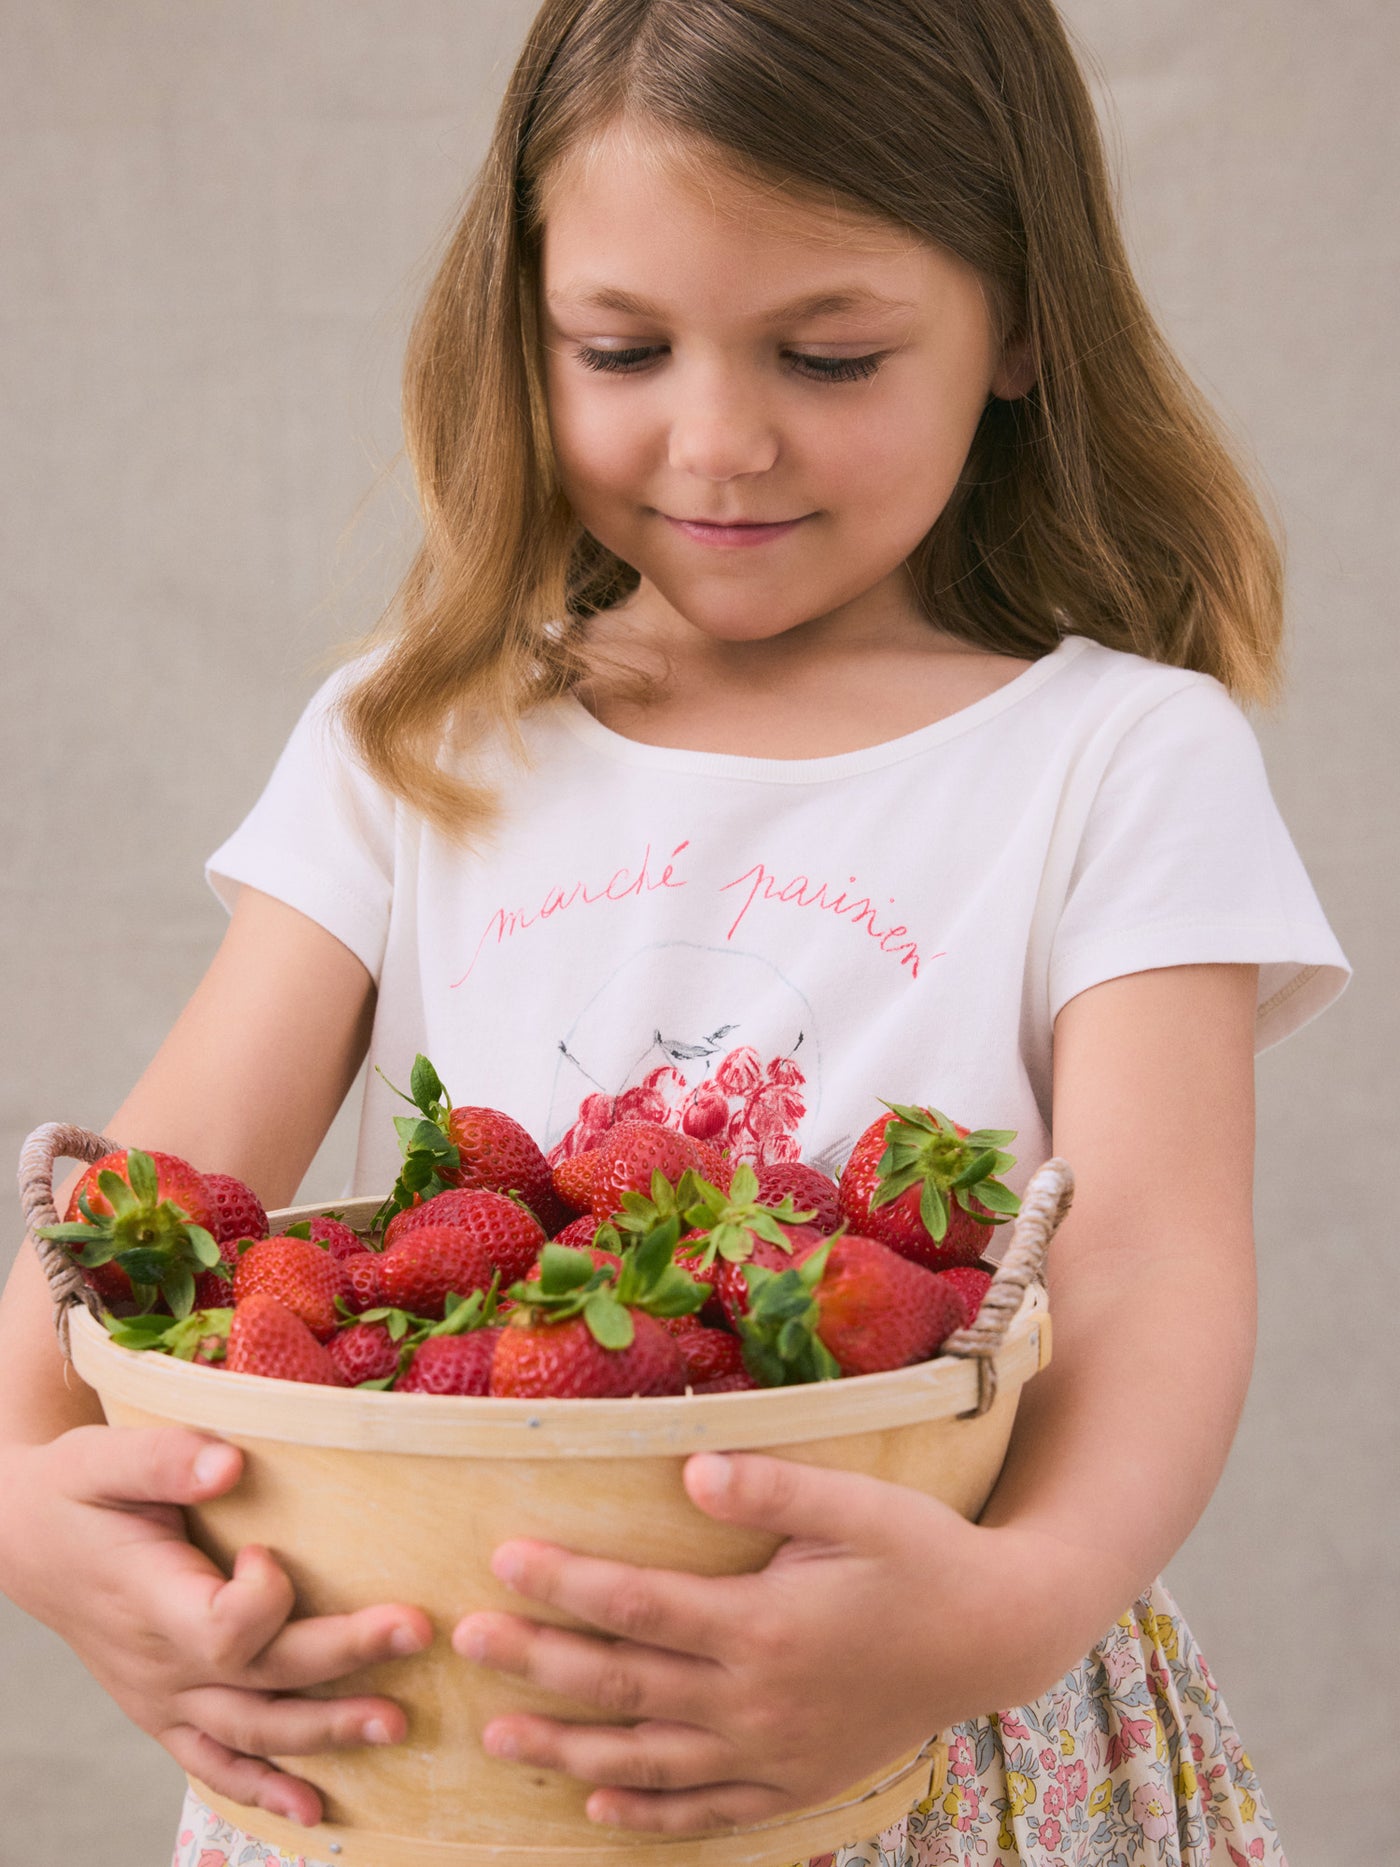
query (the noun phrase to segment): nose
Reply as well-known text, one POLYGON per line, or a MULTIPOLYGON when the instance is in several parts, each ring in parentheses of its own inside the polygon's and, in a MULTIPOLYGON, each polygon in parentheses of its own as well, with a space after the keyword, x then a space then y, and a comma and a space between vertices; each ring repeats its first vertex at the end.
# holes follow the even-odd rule
POLYGON ((717 371, 698 372, 690 383, 678 386, 678 399, 670 421, 668 460, 673 470, 716 482, 762 473, 773 467, 779 455, 779 439, 760 392, 753 385, 721 376, 717 371))

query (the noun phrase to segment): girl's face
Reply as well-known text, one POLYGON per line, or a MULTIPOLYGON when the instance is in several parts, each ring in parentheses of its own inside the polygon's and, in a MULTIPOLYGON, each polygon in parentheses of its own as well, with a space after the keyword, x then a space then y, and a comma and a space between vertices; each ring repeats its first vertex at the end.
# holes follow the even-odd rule
POLYGON ((820 618, 844 633, 919 615, 902 565, 952 494, 989 394, 1021 393, 1015 366, 998 356, 988 298, 974 270, 933 243, 838 207, 808 206, 742 179, 717 159, 702 183, 632 131, 616 128, 554 171, 545 194, 541 315, 551 427, 564 491, 583 526, 642 576, 633 609, 732 643, 768 639, 820 618))

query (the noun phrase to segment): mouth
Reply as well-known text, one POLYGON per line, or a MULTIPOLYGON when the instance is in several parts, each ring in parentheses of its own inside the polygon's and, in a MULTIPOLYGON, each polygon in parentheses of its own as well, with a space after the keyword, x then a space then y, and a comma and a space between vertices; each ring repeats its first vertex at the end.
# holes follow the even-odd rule
POLYGON ((662 513, 667 523, 698 543, 715 546, 751 546, 771 541, 786 535, 802 523, 807 515, 792 519, 776 521, 738 520, 717 521, 684 518, 662 513))

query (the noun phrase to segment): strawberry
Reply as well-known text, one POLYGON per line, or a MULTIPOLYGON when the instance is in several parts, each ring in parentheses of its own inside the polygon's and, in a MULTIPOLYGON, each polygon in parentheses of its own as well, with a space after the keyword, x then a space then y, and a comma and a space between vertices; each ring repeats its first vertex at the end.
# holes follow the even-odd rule
POLYGON ((967 1310, 968 1324, 975 1320, 983 1298, 992 1281, 992 1274, 976 1266, 953 1266, 937 1274, 963 1296, 967 1310))
POLYGON ((693 1385, 693 1393, 701 1394, 756 1390, 761 1385, 743 1364, 710 1380, 693 1385))
POLYGON ((966 1323, 965 1298, 938 1276, 872 1239, 848 1234, 827 1241, 794 1269, 778 1274, 750 1267, 751 1303, 740 1328, 746 1366, 767 1386, 892 1370, 928 1358, 948 1333, 966 1323))
POLYGON ((385 1304, 387 1295, 383 1283, 383 1254, 370 1250, 363 1250, 339 1260, 349 1287, 342 1300, 351 1311, 359 1313, 385 1304))
POLYGON ((532 1398, 550 1395, 577 1398, 682 1392, 686 1381, 680 1348, 657 1318, 693 1314, 705 1300, 705 1290, 672 1262, 681 1223, 674 1215, 626 1251, 619 1270, 593 1263, 589 1254, 548 1243, 541 1254, 537 1279, 512 1286, 509 1294, 518 1306, 500 1337, 492 1367, 491 1393, 532 1398))
POLYGON ((217 1244, 235 1243, 242 1238, 260 1240, 268 1236, 269 1229, 266 1211, 257 1196, 245 1183, 231 1175, 215 1173, 202 1176, 213 1210, 213 1222, 209 1228, 217 1244))
POLYGON ((38 1235, 65 1246, 109 1308, 131 1307, 148 1312, 162 1296, 177 1317, 187 1316, 194 1306, 196 1274, 220 1263, 220 1252, 206 1224, 214 1213, 201 1176, 180 1158, 131 1148, 113 1151, 88 1168, 76 1186, 63 1224, 41 1229, 38 1235))
POLYGON ((319 1214, 288 1228, 292 1235, 300 1235, 304 1225, 309 1239, 325 1248, 334 1260, 344 1261, 367 1250, 366 1240, 360 1236, 336 1214, 319 1214))
POLYGON ((347 1299, 352 1289, 341 1263, 332 1258, 328 1250, 312 1241, 287 1235, 276 1235, 249 1246, 241 1253, 233 1276, 234 1307, 240 1307, 254 1292, 269 1295, 297 1315, 319 1341, 329 1341, 341 1320, 336 1307, 337 1298, 347 1299))
POLYGON ((623 1195, 631 1191, 645 1196, 652 1190, 653 1176, 659 1172, 669 1183, 678 1183, 686 1171, 697 1172, 702 1164, 696 1143, 677 1131, 653 1122, 624 1122, 609 1130, 597 1147, 598 1161, 592 1176, 591 1210, 600 1221, 623 1210, 623 1195))
POLYGON ((776 1273, 791 1269, 825 1240, 814 1228, 801 1228, 806 1234, 794 1243, 777 1245, 764 1238, 755 1239, 747 1256, 737 1259, 718 1258, 709 1268, 693 1271, 710 1281, 714 1295, 731 1329, 736 1329, 750 1306, 750 1284, 744 1272, 751 1265, 776 1273))
MULTIPOLYGON (((506 1195, 484 1191, 463 1193, 458 1218, 448 1225, 423 1221, 404 1234, 383 1255, 382 1283, 389 1301, 423 1316, 442 1316, 444 1299, 451 1290, 463 1295, 489 1285, 493 1272, 499 1271, 503 1282, 513 1282, 531 1273, 547 1238, 531 1214, 506 1195)), ((437 1201, 429 1201, 423 1210, 428 1211, 437 1201)))
POLYGON ((236 1305, 229 1331, 225 1366, 229 1371, 307 1383, 343 1386, 345 1382, 329 1352, 297 1315, 265 1291, 254 1291, 236 1305))
POLYGON ((549 1165, 537 1144, 521 1125, 499 1109, 453 1104, 432 1063, 420 1053, 414 1060, 409 1093, 394 1092, 420 1112, 420 1119, 398 1118, 396 1122, 405 1159, 398 1181, 376 1219, 384 1224, 395 1212, 452 1187, 519 1195, 548 1232, 567 1219, 553 1186, 549 1165))
POLYGON ((505 1332, 501 1327, 488 1327, 459 1335, 427 1338, 411 1351, 406 1368, 395 1383, 395 1391, 433 1394, 483 1396, 491 1392, 490 1381, 492 1364, 498 1341, 505 1332))
POLYGON ((662 1320, 662 1324, 678 1343, 684 1364, 687 1384, 697 1389, 706 1383, 743 1367, 742 1342, 730 1331, 706 1326, 693 1316, 662 1320))
POLYGON ((698 1171, 701 1178, 725 1193, 729 1192, 735 1170, 735 1163, 712 1141, 697 1137, 688 1137, 700 1158, 698 1171))
POLYGON ((684 1392, 685 1374, 680 1349, 655 1318, 641 1311, 624 1310, 632 1329, 628 1341, 612 1348, 598 1341, 583 1314, 556 1322, 530 1323, 522 1309, 501 1332, 490 1371, 489 1390, 492 1395, 519 1398, 592 1398, 678 1394, 684 1392))
POLYGON ((759 1166, 756 1170, 758 1182, 757 1202, 766 1205, 777 1205, 787 1197, 795 1206, 810 1209, 812 1222, 824 1235, 834 1233, 839 1223, 838 1190, 836 1183, 818 1170, 801 1162, 779 1162, 759 1166))
POLYGON ((1000 1149, 1015 1137, 1011 1131, 967 1130, 937 1110, 886 1104, 892 1112, 872 1123, 857 1141, 838 1182, 841 1218, 860 1234, 876 1238, 913 1261, 934 1270, 974 1263, 985 1247, 987 1228, 1002 1223, 1019 1210, 1019 1200, 996 1176, 1016 1163, 1000 1149))
POLYGON ((598 1165, 599 1155, 596 1147, 558 1161, 552 1171, 552 1186, 559 1198, 572 1210, 582 1213, 591 1213, 594 1176, 598 1165))
POLYGON ((676 1197, 686 1201, 684 1216, 694 1229, 686 1235, 684 1257, 693 1274, 711 1282, 714 1298, 732 1326, 748 1307, 748 1287, 741 1268, 750 1261, 775 1270, 786 1268, 820 1243, 824 1234, 804 1222, 812 1214, 795 1210, 790 1195, 773 1207, 760 1202, 758 1176, 753 1168, 743 1163, 734 1171, 728 1195, 708 1183, 682 1182, 676 1197))
POLYGON ((354 1322, 336 1332, 327 1345, 327 1350, 346 1386, 357 1386, 367 1382, 380 1382, 397 1374, 400 1356, 400 1343, 394 1339, 386 1321, 354 1322))
POLYGON ((488 1287, 497 1270, 487 1238, 456 1225, 422 1225, 381 1256, 381 1280, 387 1302, 425 1317, 442 1317, 449 1293, 465 1296, 488 1287))
POLYGON ((387 1251, 420 1226, 452 1224, 477 1232, 488 1225, 501 1255, 499 1261, 506 1282, 528 1275, 546 1235, 532 1213, 506 1195, 474 1189, 450 1189, 394 1215, 384 1232, 384 1247, 387 1251))
POLYGON ((592 1245, 601 1223, 590 1213, 586 1213, 572 1220, 554 1235, 554 1242, 572 1248, 587 1248, 592 1245))

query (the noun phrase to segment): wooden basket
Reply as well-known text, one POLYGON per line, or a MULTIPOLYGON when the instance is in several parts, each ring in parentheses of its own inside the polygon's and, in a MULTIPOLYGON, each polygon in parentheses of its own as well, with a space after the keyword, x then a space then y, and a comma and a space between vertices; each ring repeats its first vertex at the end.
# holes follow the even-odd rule
MULTIPOLYGON (((589 1554, 707 1574, 747 1572, 764 1566, 779 1539, 715 1521, 693 1507, 680 1480, 685 1457, 698 1450, 759 1449, 810 1464, 863 1472, 936 1496, 972 1519, 981 1511, 1003 1461, 1022 1384, 1049 1360, 1050 1324, 1041 1277, 1046 1247, 1071 1198, 1067 1164, 1051 1159, 1035 1175, 975 1326, 947 1339, 938 1358, 896 1372, 784 1389, 649 1399, 528 1402, 341 1390, 241 1375, 117 1347, 95 1317, 98 1304, 62 1250, 37 1241, 55 1292, 60 1334, 114 1426, 178 1423, 218 1435, 244 1450, 244 1474, 232 1493, 186 1512, 192 1539, 226 1570, 244 1543, 268 1545, 293 1579, 299 1614, 333 1614, 392 1599, 423 1607, 439 1636, 424 1655, 371 1667, 323 1688, 324 1695, 386 1694, 405 1708, 409 1730, 404 1744, 275 1760, 322 1793, 327 1819, 312 1831, 194 1786, 220 1815, 283 1851, 350 1867, 782 1867, 878 1833, 942 1786, 947 1750, 937 1738, 825 1805, 711 1837, 669 1839, 600 1827, 585 1817, 586 1787, 561 1775, 492 1759, 479 1746, 483 1726, 506 1711, 533 1710, 578 1721, 599 1713, 464 1661, 450 1649, 450 1629, 470 1610, 522 1610, 488 1569, 492 1551, 508 1537, 540 1537, 589 1554)), ((50 1123, 26 1142, 20 1181, 30 1228, 52 1223, 51 1168, 57 1154, 92 1161, 112 1146, 100 1137, 50 1123)), ((347 1222, 366 1228, 378 1200, 346 1203, 347 1222)), ((268 1216, 277 1227, 324 1208, 300 1205, 268 1216)), ((569 1618, 531 1603, 527 1612, 568 1626, 569 1618)))

